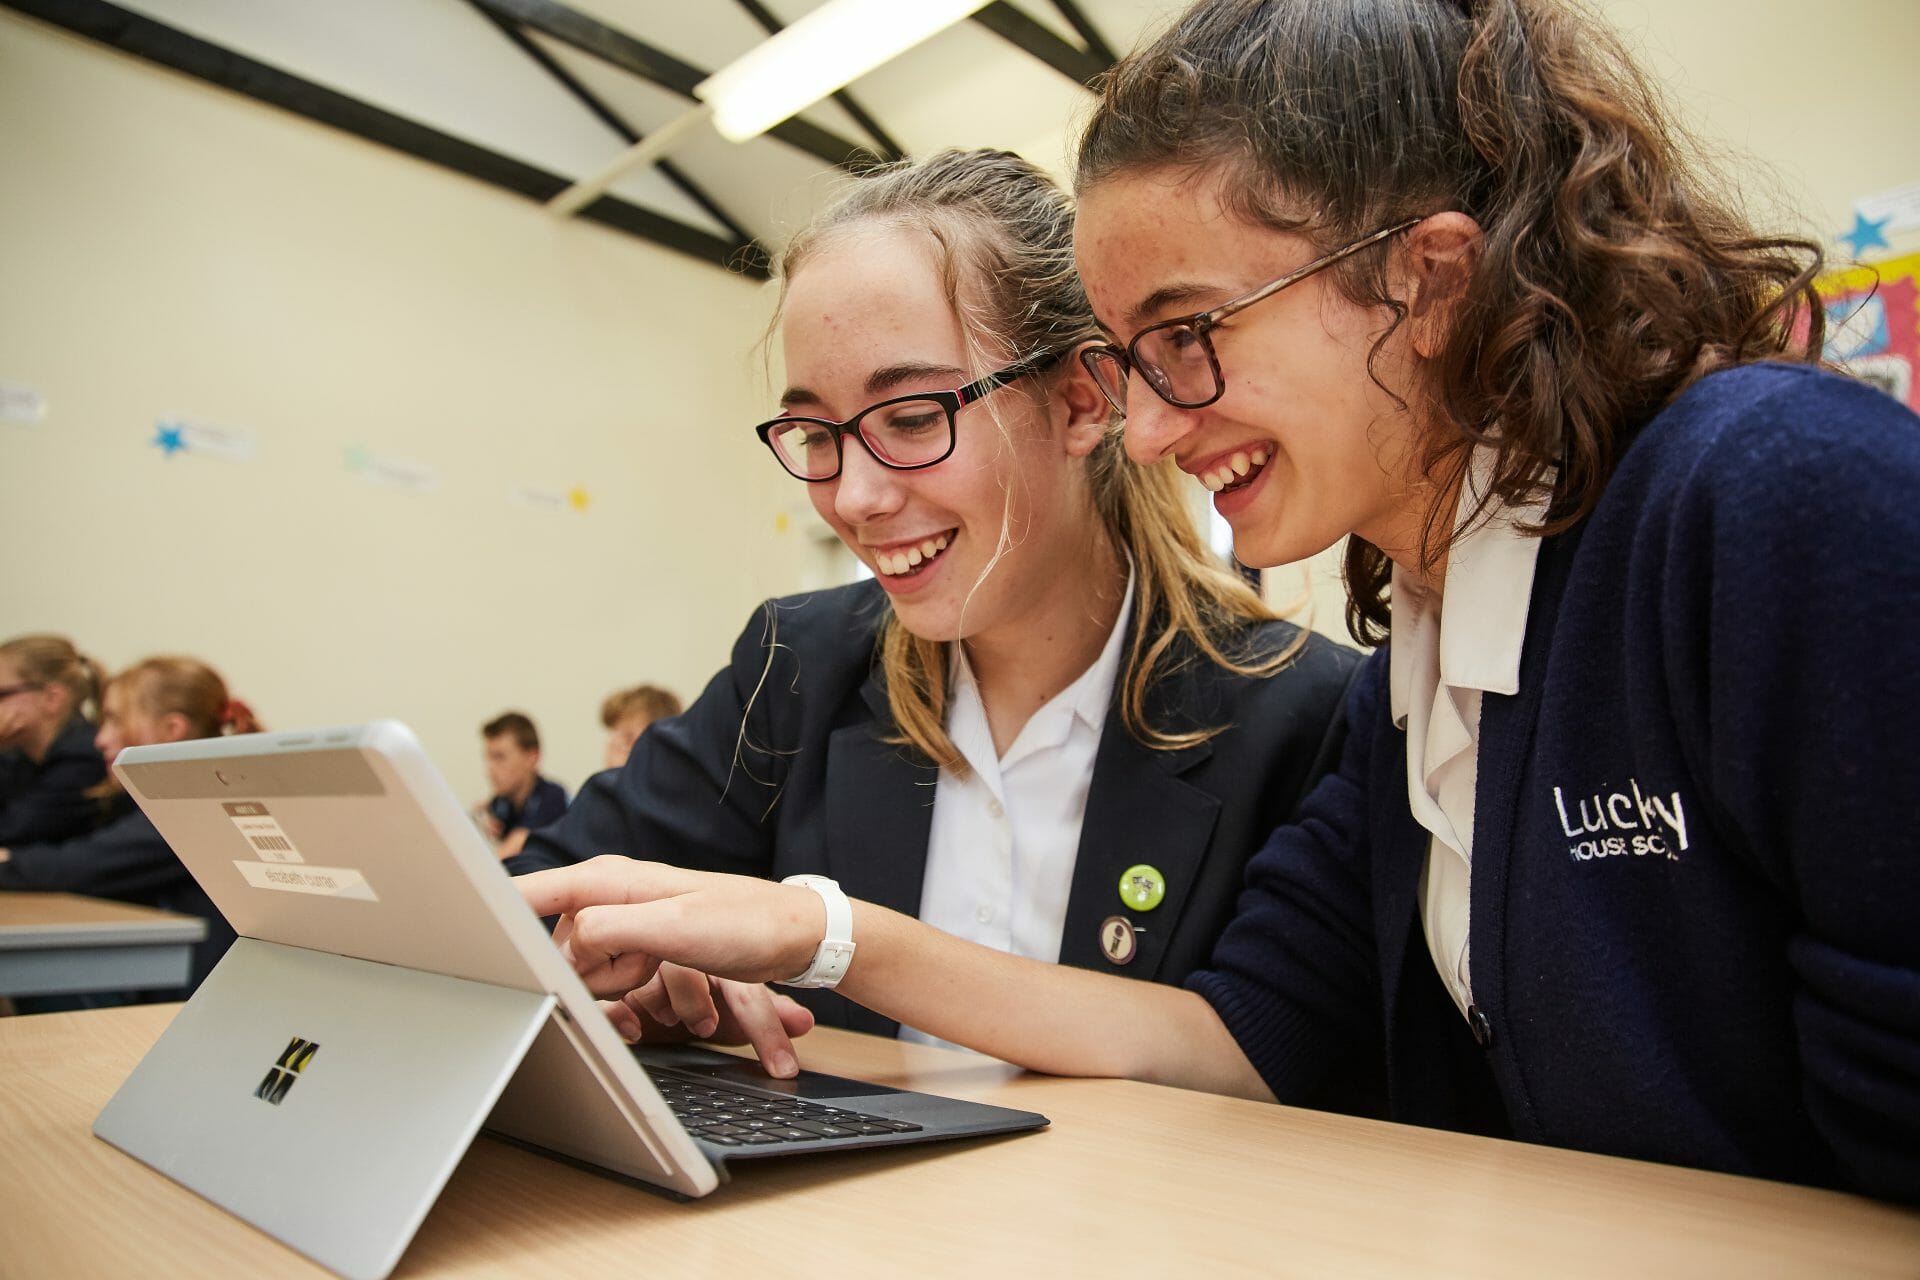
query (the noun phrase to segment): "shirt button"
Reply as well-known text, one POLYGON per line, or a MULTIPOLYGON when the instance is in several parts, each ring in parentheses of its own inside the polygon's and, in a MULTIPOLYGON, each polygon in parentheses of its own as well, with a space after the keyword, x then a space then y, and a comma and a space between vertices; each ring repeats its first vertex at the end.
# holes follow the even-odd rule
POLYGON ((996 914, 992 906, 982 905, 977 909, 976 918, 980 924, 990 924, 994 919, 996 914))
POLYGON ((1005 812, 1001 803, 996 798, 989 798, 986 805, 987 812, 991 818, 998 820, 1004 817, 1005 812))
POLYGON ((1466 1016, 1471 1031, 1478 1045, 1484 1050, 1490 1049, 1493 1039, 1493 1030, 1487 1017, 1477 1005, 1470 1005, 1466 1016))

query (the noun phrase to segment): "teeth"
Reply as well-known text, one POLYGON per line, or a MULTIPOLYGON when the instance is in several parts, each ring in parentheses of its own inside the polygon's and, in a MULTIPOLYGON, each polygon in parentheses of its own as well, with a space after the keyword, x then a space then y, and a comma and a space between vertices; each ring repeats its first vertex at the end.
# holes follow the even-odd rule
POLYGON ((1268 462, 1271 456, 1270 450, 1263 446, 1247 450, 1236 451, 1214 469, 1197 475, 1196 479, 1212 492, 1218 492, 1243 479, 1268 462))
POLYGON ((947 535, 940 535, 896 552, 878 551, 874 552, 874 561, 877 572, 889 576, 902 575, 930 560, 945 550, 949 543, 947 535))

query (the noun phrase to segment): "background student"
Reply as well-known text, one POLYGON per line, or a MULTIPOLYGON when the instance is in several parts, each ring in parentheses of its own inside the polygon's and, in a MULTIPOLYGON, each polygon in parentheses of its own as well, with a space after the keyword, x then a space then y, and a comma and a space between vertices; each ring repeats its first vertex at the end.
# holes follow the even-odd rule
POLYGON ((608 733, 604 762, 605 768, 618 769, 625 764, 634 743, 653 721, 680 714, 683 709, 680 699, 670 691, 650 684, 642 684, 610 694, 601 705, 601 720, 608 733))
POLYGON ((567 794, 560 785, 539 775, 540 741, 535 723, 522 712, 508 711, 482 725, 485 766, 489 784, 495 792, 478 814, 486 832, 496 843, 497 854, 504 859, 519 853, 530 830, 555 822, 566 811, 567 794))
MULTIPOLYGON (((770 602, 742 633, 731 660, 684 715, 653 725, 620 773, 595 776, 557 827, 532 835, 516 872, 611 851, 763 876, 830 874, 855 893, 1007 953, 1173 983, 1205 959, 1241 888, 1244 861, 1328 764, 1339 701, 1358 655, 1273 618, 1258 596, 1200 542, 1171 469, 1127 466, 1117 423, 1073 349, 1098 333, 1071 264, 1071 203, 1041 171, 1006 152, 946 153, 860 181, 785 250, 779 324, 789 385, 760 436, 875 581, 770 602)), ((897 1023, 820 992, 806 999, 825 1020, 892 1035, 897 1023)))
MULTIPOLYGON (((960 1041, 1050 1072, 1131 1076, 1258 1097, 1310 1102, 1357 1059, 1384 1050, 1394 1115, 1407 1121, 1920 1200, 1920 788, 1913 787, 1920 695, 1920 421, 1887 395, 1814 367, 1822 331, 1814 245, 1760 234, 1690 168, 1645 84, 1608 34, 1551 0, 1215 0, 1197 7, 1108 79, 1079 157, 1081 273, 1112 340, 1089 358, 1127 413, 1129 452, 1206 482, 1250 562, 1291 561, 1350 533, 1349 584, 1356 633, 1393 638, 1355 684, 1343 763, 1249 867, 1249 891, 1210 964, 1180 992, 1021 964, 861 902, 843 993, 960 1041), (1257 449, 1269 462, 1223 484, 1222 460, 1257 449)), ((665 958, 748 981, 781 977, 816 953, 824 912, 812 891, 609 859, 522 885, 540 911, 576 910, 557 935, 599 991, 619 994, 665 958)), ((705 987, 657 980, 636 1002, 678 1001, 686 1018, 705 987)))
POLYGON ((102 781, 106 768, 93 742, 95 729, 90 717, 97 712, 101 679, 99 668, 63 637, 41 634, 16 637, 0 645, 0 844, 58 840, 85 832, 98 822, 98 810, 87 793, 102 781))
MULTIPOLYGON (((208 935, 194 950, 189 981, 185 988, 141 994, 142 1000, 176 1000, 188 997, 235 939, 231 928, 131 798, 110 775, 92 798, 100 825, 88 835, 57 842, 18 844, 0 850, 0 890, 78 893, 136 903, 200 917, 208 922, 208 935)), ((260 728, 247 705, 231 698, 220 676, 200 661, 184 657, 154 657, 117 674, 106 687, 97 745, 109 766, 123 748, 256 731, 260 728)))

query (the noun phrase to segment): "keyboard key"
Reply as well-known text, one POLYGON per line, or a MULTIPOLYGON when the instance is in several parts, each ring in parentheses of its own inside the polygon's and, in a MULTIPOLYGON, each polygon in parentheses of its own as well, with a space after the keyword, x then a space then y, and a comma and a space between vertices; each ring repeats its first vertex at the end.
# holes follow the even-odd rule
POLYGON ((794 1121, 793 1127, 820 1137, 833 1138, 855 1136, 852 1129, 810 1120, 794 1121))

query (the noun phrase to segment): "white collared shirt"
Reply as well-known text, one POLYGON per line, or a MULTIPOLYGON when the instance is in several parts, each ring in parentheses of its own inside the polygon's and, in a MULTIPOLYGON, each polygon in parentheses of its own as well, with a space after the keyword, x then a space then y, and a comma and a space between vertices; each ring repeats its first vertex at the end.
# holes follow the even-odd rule
MULTIPOLYGON (((1124 602, 1101 654, 1076 680, 1033 714, 1003 755, 997 754, 978 687, 960 645, 954 645, 946 732, 971 769, 964 779, 944 767, 938 775, 919 916, 927 923, 962 938, 1006 952, 1057 963, 1096 753, 1122 662, 1134 588, 1131 566, 1124 602)), ((904 1026, 900 1037, 925 1043, 945 1043, 904 1026)))
MULTIPOLYGON (((1468 931, 1481 701, 1484 693, 1515 695, 1540 539, 1520 533, 1514 525, 1537 523, 1546 510, 1547 498, 1518 507, 1496 506, 1452 546, 1439 600, 1396 567, 1391 571, 1389 681, 1392 719, 1407 735, 1409 801, 1413 816, 1431 835, 1421 881, 1421 916, 1430 954, 1452 998, 1465 1015, 1472 1001, 1468 931)), ((1469 518, 1485 485, 1494 455, 1485 448, 1475 450, 1456 516, 1456 529, 1469 518)))

